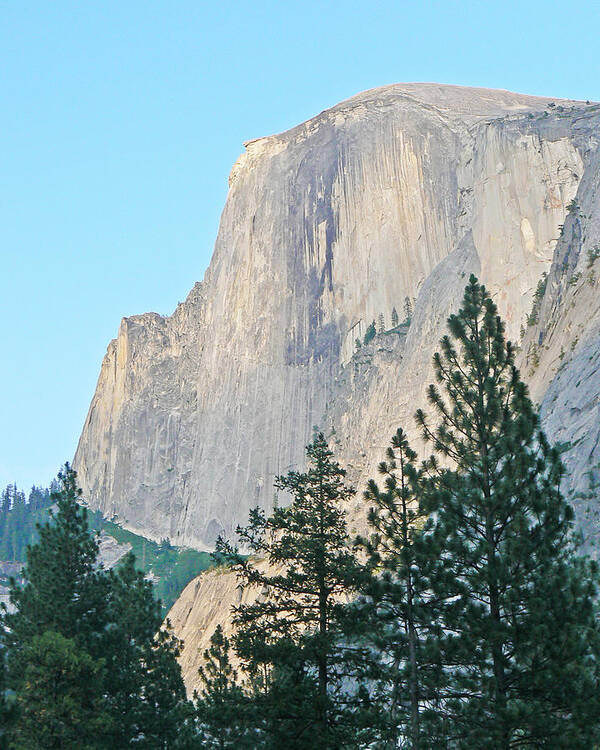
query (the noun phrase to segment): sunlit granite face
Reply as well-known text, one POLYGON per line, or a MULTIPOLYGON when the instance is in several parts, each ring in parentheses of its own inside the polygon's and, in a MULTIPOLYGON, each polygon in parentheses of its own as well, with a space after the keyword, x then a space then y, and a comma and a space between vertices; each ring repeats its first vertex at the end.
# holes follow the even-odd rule
MULTIPOLYGON (((107 352, 74 461, 88 502, 133 530, 157 540, 166 536, 175 544, 211 548, 218 533, 230 534, 256 504, 270 510, 276 500, 273 477, 303 464, 303 449, 316 425, 323 428, 358 486, 373 470, 390 435, 401 424, 414 436, 412 415, 431 376, 431 358, 450 312, 458 306, 469 272, 474 272, 491 288, 513 340, 519 341, 540 275, 548 271, 550 279, 538 326, 527 328, 521 358, 549 432, 575 447, 565 454, 567 466, 580 467, 582 461, 599 461, 598 425, 572 410, 597 409, 600 379, 582 360, 598 345, 598 282, 587 280, 587 250, 600 242, 597 203, 599 114, 595 106, 493 91, 426 84, 405 84, 364 92, 287 132, 249 142, 230 173, 230 187, 211 263, 204 279, 169 318, 148 314, 125 319, 107 352), (394 307, 402 320, 406 297, 415 305, 410 328, 380 335, 355 354, 355 342, 381 313, 388 332, 394 307), (574 377, 585 370, 585 398, 580 399, 574 377), (536 369, 525 358, 534 338, 538 348, 536 369), (587 434, 582 443, 571 440, 579 430, 587 434), (568 282, 566 272, 581 275, 579 282, 568 282)), ((359 492, 351 510, 352 524, 361 525, 363 513, 359 492)))

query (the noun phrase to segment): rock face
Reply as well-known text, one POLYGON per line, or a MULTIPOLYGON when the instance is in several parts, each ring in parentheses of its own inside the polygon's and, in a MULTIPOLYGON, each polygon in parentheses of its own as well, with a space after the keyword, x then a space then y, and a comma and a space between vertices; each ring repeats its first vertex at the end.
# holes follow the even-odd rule
MULTIPOLYGON (((188 695, 202 687, 198 672, 204 652, 210 645, 209 641, 216 628, 220 623, 226 637, 230 638, 234 630, 229 613, 233 605, 253 603, 257 598, 256 592, 251 589, 242 590, 238 585, 235 574, 217 568, 206 572, 189 583, 169 612, 168 618, 177 637, 184 641, 184 648, 179 660, 188 695)), ((237 667, 235 653, 230 655, 233 666, 237 667)), ((258 563, 259 568, 264 571, 266 567, 264 563, 258 563)))
POLYGON ((105 568, 110 569, 114 568, 117 564, 132 548, 131 543, 120 543, 104 531, 101 531, 99 539, 99 557, 105 568))
MULTIPOLYGON (((600 482, 598 436, 600 332, 598 297, 599 264, 587 266, 600 239, 598 204, 600 110, 597 105, 543 99, 504 92, 408 83, 365 92, 284 133, 249 142, 230 174, 230 188, 211 263, 204 279, 169 318, 147 314, 123 320, 117 338, 109 346, 73 463, 90 504, 134 531, 156 539, 167 537, 175 544, 211 548, 218 533, 229 535, 253 505, 274 506, 273 477, 303 464, 303 449, 316 425, 322 426, 357 484, 370 474, 396 426, 409 428, 431 374, 431 357, 450 311, 456 308, 470 272, 475 272, 493 292, 513 340, 520 340, 524 324, 523 361, 550 436, 572 446, 565 456, 571 474, 567 485, 586 495, 600 482), (535 326, 526 326, 538 280, 549 272, 547 289, 535 326), (382 314, 386 331, 355 355, 355 341, 382 314), (411 325, 390 332, 393 307, 403 319, 405 298, 415 301, 411 325)), ((592 536, 599 528, 590 497, 580 499, 580 519, 592 536)), ((361 524, 362 510, 359 498, 352 509, 354 523, 361 524)))

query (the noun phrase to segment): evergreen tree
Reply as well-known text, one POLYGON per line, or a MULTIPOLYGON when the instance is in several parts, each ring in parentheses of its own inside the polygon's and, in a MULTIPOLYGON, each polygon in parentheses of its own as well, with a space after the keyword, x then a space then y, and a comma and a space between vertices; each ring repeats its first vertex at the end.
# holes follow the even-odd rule
POLYGON ((0 500, 0 513, 3 517, 10 511, 12 503, 12 496, 13 488, 11 485, 7 485, 7 487, 3 491, 0 500))
POLYGON ((369 343, 376 335, 375 321, 373 320, 369 325, 365 333, 363 341, 365 345, 369 343))
MULTIPOLYGON (((210 646, 203 654, 204 664, 198 669, 202 684, 201 691, 194 694, 200 739, 204 748, 217 750, 255 748, 258 740, 258 732, 252 732, 251 728, 259 716, 250 716, 250 703, 242 688, 238 683, 238 677, 230 662, 230 643, 219 624, 211 637, 210 646)), ((256 712, 259 706, 255 705, 251 708, 256 712)))
POLYGON ((98 560, 98 543, 88 526, 86 510, 79 505, 81 493, 77 486, 75 473, 67 464, 60 474, 61 488, 52 495, 58 509, 49 522, 39 528, 39 542, 29 547, 24 571, 25 585, 21 588, 13 581, 9 597, 16 611, 3 614, 2 641, 7 650, 8 664, 7 684, 16 694, 18 711, 13 735, 19 747, 88 747, 87 735, 81 733, 80 745, 68 745, 90 713, 110 717, 99 724, 91 723, 96 734, 89 747, 180 748, 186 734, 178 729, 187 716, 184 688, 176 658, 181 644, 162 628, 161 603, 154 600, 151 586, 136 569, 131 555, 117 573, 103 570, 98 560), (78 703, 73 674, 86 682, 78 703), (44 669, 52 674, 52 683, 45 682, 44 669), (49 683, 53 694, 44 697, 49 683))
POLYGON ((265 695, 277 699, 279 708, 287 701, 299 708, 294 696, 301 695, 302 712, 297 711, 297 721, 291 721, 286 741, 303 736, 304 747, 343 748, 345 741, 342 704, 342 683, 339 665, 339 600, 353 589, 356 566, 354 556, 349 548, 344 509, 340 507, 354 495, 354 489, 344 484, 345 472, 335 460, 321 432, 307 448, 309 467, 306 472, 290 472, 276 481, 276 487, 292 494, 291 506, 276 509, 270 519, 258 508, 250 513, 250 525, 237 531, 242 545, 269 562, 269 570, 237 555, 220 539, 217 548, 232 558, 243 584, 257 587, 265 592, 264 599, 249 605, 240 605, 234 609, 234 621, 238 628, 234 640, 235 648, 245 667, 259 682, 265 695), (278 663, 279 671, 272 669, 278 663))
POLYGON ((102 703, 102 697, 97 688, 98 680, 102 681, 103 662, 95 660, 72 640, 49 630, 40 635, 34 636, 24 648, 24 670, 22 686, 17 695, 18 721, 13 729, 10 747, 16 750, 46 749, 51 750, 97 750, 110 747, 106 742, 106 728, 112 722, 102 703))
POLYGON ((15 485, 9 485, 2 494, 0 498, 0 559, 18 562, 24 562, 27 545, 34 542, 37 536, 36 524, 47 513, 47 509, 51 502, 49 491, 33 487, 26 502, 24 493, 19 491, 15 485))
POLYGON ((405 317, 404 324, 408 326, 411 322, 413 314, 413 308, 412 303, 410 297, 406 296, 404 304, 404 311, 405 317))
POLYGON ((188 717, 184 687, 177 659, 183 645, 171 632, 169 622, 163 627, 160 601, 154 598, 151 584, 135 566, 135 557, 130 552, 116 572, 107 572, 107 621, 110 625, 105 631, 102 646, 106 661, 106 701, 111 715, 119 716, 119 722, 111 730, 111 745, 121 747, 135 738, 137 748, 174 748, 180 740, 188 717))
POLYGON ((12 723, 13 715, 12 707, 9 704, 7 695, 6 672, 6 655, 5 650, 0 644, 0 750, 9 750, 8 739, 8 735, 9 729, 12 723))
POLYGON ((560 482, 563 471, 557 451, 549 446, 539 427, 538 418, 514 363, 514 349, 504 336, 504 326, 486 289, 471 275, 460 312, 448 319, 450 335, 443 338, 434 362, 438 384, 429 386, 428 398, 440 422, 432 428, 423 412, 416 413, 424 435, 444 461, 441 465, 435 457, 429 459, 425 503, 435 522, 428 536, 429 558, 433 562, 433 589, 444 605, 441 610, 443 662, 452 666, 452 681, 442 701, 449 747, 506 750, 510 748, 592 748, 597 740, 600 713, 598 683, 598 615, 594 600, 597 591, 595 566, 575 557, 576 545, 572 529, 572 512, 560 494, 560 482))
POLYGON ((392 328, 396 328, 399 324, 399 318, 398 313, 395 307, 393 307, 391 315, 391 320, 392 328))
POLYGON ((385 329, 385 319, 383 313, 380 313, 378 317, 378 333, 384 333, 385 329))
POLYGON ((348 633, 368 646, 366 664, 359 665, 363 672, 368 673, 376 686, 372 693, 373 702, 379 706, 379 734, 384 748, 396 748, 402 739, 402 747, 414 749, 434 747, 434 713, 431 708, 440 685, 436 644, 439 633, 435 621, 437 606, 431 595, 427 573, 428 567, 421 540, 421 532, 427 520, 420 507, 420 478, 415 466, 417 455, 410 447, 404 432, 400 428, 393 437, 385 459, 377 468, 384 479, 384 490, 371 478, 363 495, 372 504, 367 517, 374 534, 357 539, 358 544, 366 553, 368 575, 360 597, 348 607, 348 633))
POLYGON ((142 737, 137 741, 136 746, 145 750, 191 750, 197 746, 193 705, 187 699, 180 666, 177 660, 181 653, 184 644, 173 634, 169 621, 159 629, 153 640, 146 642, 143 649, 141 694, 142 706, 140 728, 142 737))
POLYGON ((10 686, 16 688, 22 683, 25 671, 21 656, 24 649, 35 636, 40 636, 47 630, 59 633, 68 639, 80 638, 92 652, 105 623, 106 591, 100 571, 96 566, 98 543, 88 530, 87 511, 78 504, 82 492, 77 488, 75 474, 67 464, 64 471, 59 474, 62 490, 52 496, 58 508, 51 521, 39 529, 39 542, 29 547, 23 573, 26 583, 22 588, 13 583, 10 593, 10 599, 15 611, 4 616, 5 631, 4 636, 8 651, 8 670, 10 686))
MULTIPOLYGON (((311 748, 330 747, 347 747, 347 739, 351 742, 353 738, 347 727, 340 726, 343 712, 338 695, 327 699, 330 704, 329 719, 336 717, 338 726, 328 732, 323 746, 317 729, 315 733, 315 717, 322 703, 317 676, 312 661, 303 650, 298 648, 293 642, 282 639, 279 643, 276 652, 276 660, 273 664, 269 677, 268 691, 256 691, 254 704, 264 717, 264 722, 262 728, 264 737, 261 747, 267 750, 277 750, 283 746, 292 750, 304 750, 311 748)), ((359 747, 359 743, 353 743, 351 747, 359 747)))

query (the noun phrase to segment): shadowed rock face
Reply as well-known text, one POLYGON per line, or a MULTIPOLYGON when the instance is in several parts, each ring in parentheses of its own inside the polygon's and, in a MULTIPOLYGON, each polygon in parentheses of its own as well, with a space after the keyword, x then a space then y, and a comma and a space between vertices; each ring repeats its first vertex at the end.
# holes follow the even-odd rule
MULTIPOLYGON (((599 242, 597 219, 568 217, 567 207, 574 198, 587 216, 596 216, 598 201, 579 196, 598 182, 599 109, 594 105, 541 99, 503 92, 423 84, 405 84, 365 92, 285 133, 249 142, 233 168, 213 258, 204 279, 168 319, 150 313, 123 320, 117 338, 109 345, 73 464, 92 507, 119 518, 128 528, 152 538, 168 537, 175 543, 210 549, 218 533, 230 534, 252 506, 273 507, 273 477, 303 464, 303 449, 316 425, 323 426, 357 484, 372 472, 391 433, 401 424, 412 431, 412 416, 430 379, 432 355, 449 313, 457 307, 470 271, 478 274, 495 296, 512 340, 518 340, 542 272, 550 272, 553 305, 544 299, 539 326, 554 326, 548 358, 567 334, 561 311, 574 300, 572 328, 593 308, 597 327, 586 324, 572 355, 584 357, 584 340, 598 342, 597 281, 578 296, 559 267, 584 268, 588 246, 599 242), (405 297, 416 300, 410 329, 382 335, 355 355, 354 342, 381 313, 389 330, 394 306, 402 320, 405 297)), ((556 373, 549 362, 531 375, 550 435, 591 427, 573 409, 586 410, 600 391, 593 360, 589 360, 585 399, 574 402, 576 363, 556 373)), ((352 510, 353 523, 362 523, 359 498, 352 510)), ((535 333, 530 327, 525 340, 529 347, 535 333)), ((588 447, 599 462, 597 443, 588 447)))

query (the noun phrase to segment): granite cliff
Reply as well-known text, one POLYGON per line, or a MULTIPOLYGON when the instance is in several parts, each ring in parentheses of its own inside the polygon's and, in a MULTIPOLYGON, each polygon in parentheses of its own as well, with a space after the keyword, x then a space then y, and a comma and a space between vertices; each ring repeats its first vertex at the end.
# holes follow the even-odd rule
POLYGON ((150 313, 122 320, 117 338, 109 345, 73 463, 91 506, 119 519, 127 528, 155 539, 166 537, 176 544, 210 548, 218 533, 230 534, 252 506, 273 507, 273 477, 303 463, 303 449, 315 424, 325 428, 357 482, 368 474, 397 424, 408 425, 428 379, 431 354, 449 311, 455 307, 470 271, 476 272, 493 291, 514 340, 519 340, 541 275, 551 274, 536 326, 527 328, 524 344, 539 363, 532 375, 533 391, 542 408, 550 434, 568 444, 579 430, 587 433, 566 462, 579 468, 585 449, 598 459, 592 417, 582 415, 599 392, 591 359, 584 404, 571 381, 583 367, 569 362, 599 339, 592 319, 598 283, 589 284, 587 252, 598 238, 597 209, 593 194, 598 179, 597 150, 600 112, 596 105, 523 96, 506 92, 422 84, 404 84, 375 89, 349 99, 288 132, 248 142, 233 168, 213 258, 204 278, 169 318, 150 313), (363 337, 367 324, 383 313, 385 328, 390 330, 392 308, 401 312, 406 297, 416 301, 411 327, 380 336, 355 355, 355 339, 363 337), (561 343, 566 354, 556 361, 561 343))

